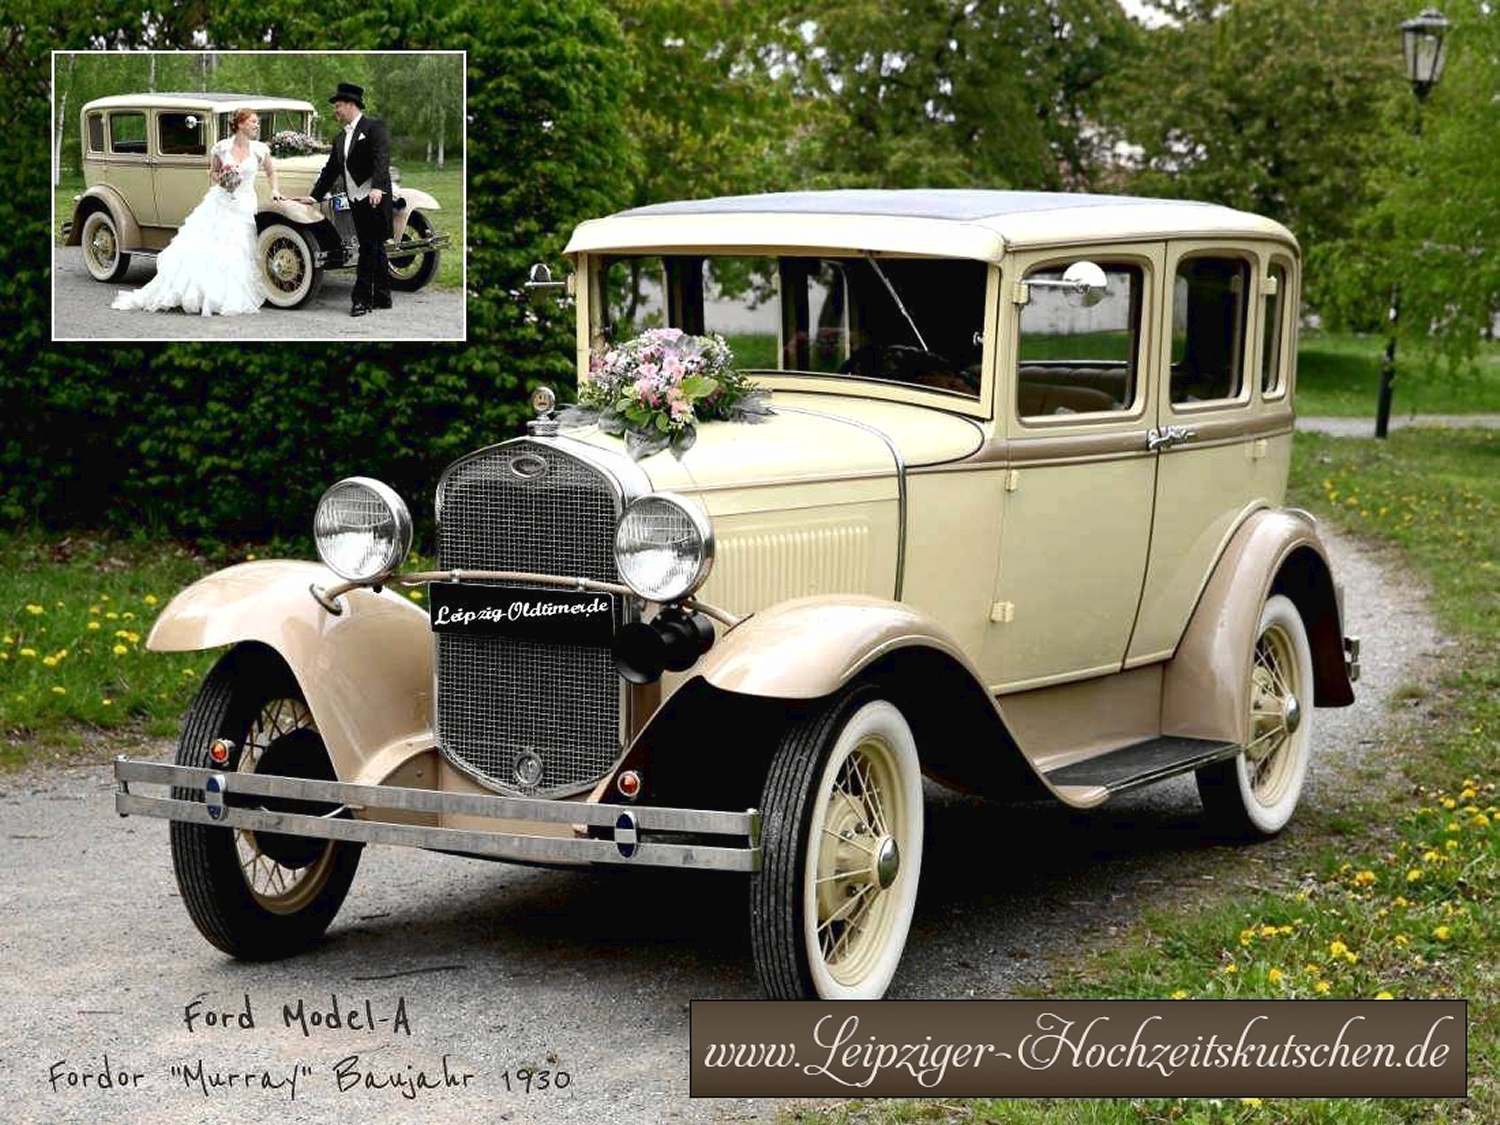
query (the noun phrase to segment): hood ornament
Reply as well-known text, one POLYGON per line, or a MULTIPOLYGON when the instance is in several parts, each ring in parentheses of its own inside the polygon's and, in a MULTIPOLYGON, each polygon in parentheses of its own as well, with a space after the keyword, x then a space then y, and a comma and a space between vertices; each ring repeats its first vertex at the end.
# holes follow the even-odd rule
POLYGON ((555 417, 556 399, 555 393, 548 385, 540 385, 533 391, 530 399, 531 405, 537 416, 534 420, 527 422, 527 433, 534 436, 552 436, 558 434, 559 424, 555 417))

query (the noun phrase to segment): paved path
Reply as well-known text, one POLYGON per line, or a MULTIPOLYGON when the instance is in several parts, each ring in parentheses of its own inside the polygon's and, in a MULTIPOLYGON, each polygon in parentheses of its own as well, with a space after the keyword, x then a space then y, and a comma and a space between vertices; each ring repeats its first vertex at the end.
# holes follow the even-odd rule
MULTIPOLYGON (((1448 428, 1478 428, 1493 429, 1500 428, 1500 414, 1430 414, 1424 415, 1391 417, 1390 429, 1400 429, 1413 426, 1448 428)), ((1296 429, 1323 433, 1340 437, 1374 437, 1374 419, 1358 417, 1311 417, 1299 416, 1296 420, 1296 429)))
MULTIPOLYGON (((688 1002, 694 998, 755 996, 742 884, 732 877, 658 871, 596 873, 506 866, 402 849, 368 848, 352 892, 326 942, 303 956, 272 965, 232 962, 207 945, 189 924, 175 890, 164 821, 114 816, 107 766, 91 766, 0 778, 0 882, 9 905, 0 938, 0 1062, 4 1065, 3 1118, 8 1122, 281 1120, 580 1122, 765 1120, 779 1102, 691 1101, 687 1095, 688 1002), (403 1098, 393 1090, 334 1091, 329 1069, 356 1052, 363 1066, 388 1074, 411 1066, 473 1073, 472 1087, 403 1098), (282 1004, 328 1005, 331 994, 389 1016, 403 997, 412 1035, 285 1028, 282 1004), (169 1066, 201 1060, 222 1071, 312 1065, 296 1096, 258 1089, 201 1093, 170 1077, 169 1066), (145 1073, 141 1090, 50 1089, 53 1064, 98 1068, 106 1052, 111 1066, 145 1073), (185 1029, 182 1009, 197 996, 219 1009, 239 1010, 249 994, 257 1028, 185 1029), (566 1091, 526 1095, 504 1085, 503 1073, 528 1066, 569 1072, 566 1091)), ((1084 814, 1052 805, 1008 808, 931 789, 921 897, 893 997, 1002 997, 1047 980, 1049 955, 1106 940, 1151 905, 1190 896, 1210 882, 1251 883, 1281 869, 1278 850, 1298 847, 1297 823, 1276 845, 1228 849, 1205 840, 1193 783, 1183 777, 1084 814)), ((1389 717, 1386 701, 1394 689, 1429 664, 1441 641, 1410 579, 1394 571, 1387 559, 1332 534, 1328 542, 1346 588, 1351 631, 1364 635, 1364 677, 1355 708, 1316 712, 1319 746, 1307 799, 1316 803, 1360 783, 1361 762, 1389 717)))
POLYGON ((266 305, 255 317, 201 317, 177 311, 155 313, 113 310, 109 305, 118 290, 136 288, 153 278, 156 269, 151 259, 135 259, 122 283, 102 283, 93 279, 83 264, 82 251, 79 247, 54 247, 54 338, 67 340, 136 339, 227 339, 273 343, 306 340, 462 340, 466 329, 463 291, 428 287, 416 293, 393 293, 394 308, 355 318, 349 316, 354 271, 329 271, 321 290, 308 304, 291 311, 266 305))

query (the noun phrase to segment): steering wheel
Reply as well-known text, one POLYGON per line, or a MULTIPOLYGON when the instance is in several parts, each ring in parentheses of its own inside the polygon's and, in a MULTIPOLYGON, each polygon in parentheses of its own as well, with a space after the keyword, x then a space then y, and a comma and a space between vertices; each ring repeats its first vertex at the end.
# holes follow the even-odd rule
POLYGON ((972 394, 977 392, 977 386, 962 372, 954 370, 951 361, 943 356, 912 345, 871 342, 854 351, 839 369, 839 373, 912 384, 972 394))

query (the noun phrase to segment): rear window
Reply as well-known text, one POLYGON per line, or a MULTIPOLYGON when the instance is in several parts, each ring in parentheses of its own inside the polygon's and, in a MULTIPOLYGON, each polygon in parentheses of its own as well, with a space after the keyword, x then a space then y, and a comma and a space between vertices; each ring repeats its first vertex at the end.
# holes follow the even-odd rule
POLYGON ((1231 399, 1239 395, 1242 383, 1249 286, 1249 262, 1240 258, 1198 257, 1181 261, 1174 281, 1171 368, 1171 402, 1181 404, 1231 399))
POLYGON ((104 126, 103 115, 99 113, 90 113, 87 118, 88 151, 102 153, 105 147, 104 142, 104 126))
POLYGON ((117 154, 147 154, 146 132, 146 115, 141 112, 110 113, 110 132, 111 152, 117 154))

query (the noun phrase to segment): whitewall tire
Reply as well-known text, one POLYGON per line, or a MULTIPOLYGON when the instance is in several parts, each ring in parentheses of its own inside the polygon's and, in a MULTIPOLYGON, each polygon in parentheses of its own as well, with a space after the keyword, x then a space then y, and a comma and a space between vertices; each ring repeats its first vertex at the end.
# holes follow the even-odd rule
POLYGON ((921 774, 915 739, 899 709, 868 688, 843 693, 787 727, 774 754, 762 797, 762 869, 751 878, 752 945, 758 974, 767 995, 777 998, 876 999, 884 995, 899 965, 915 908, 923 847, 923 808, 921 774))
POLYGON ((320 288, 324 277, 324 268, 316 265, 314 240, 308 232, 288 223, 272 222, 259 231, 257 241, 257 258, 268 303, 275 307, 287 309, 298 307, 312 298, 320 288))
POLYGON ((102 208, 89 213, 84 220, 80 234, 80 242, 86 267, 94 279, 104 282, 113 282, 122 279, 128 271, 131 256, 123 251, 118 227, 111 215, 102 208))
POLYGON ((1258 627, 1245 704, 1249 711, 1249 737, 1240 754, 1197 771, 1198 787, 1211 827, 1224 834, 1252 838, 1272 836, 1281 831, 1293 816, 1304 785, 1313 742, 1314 695, 1312 657, 1305 626, 1293 601, 1282 595, 1272 595, 1264 605, 1258 627))

